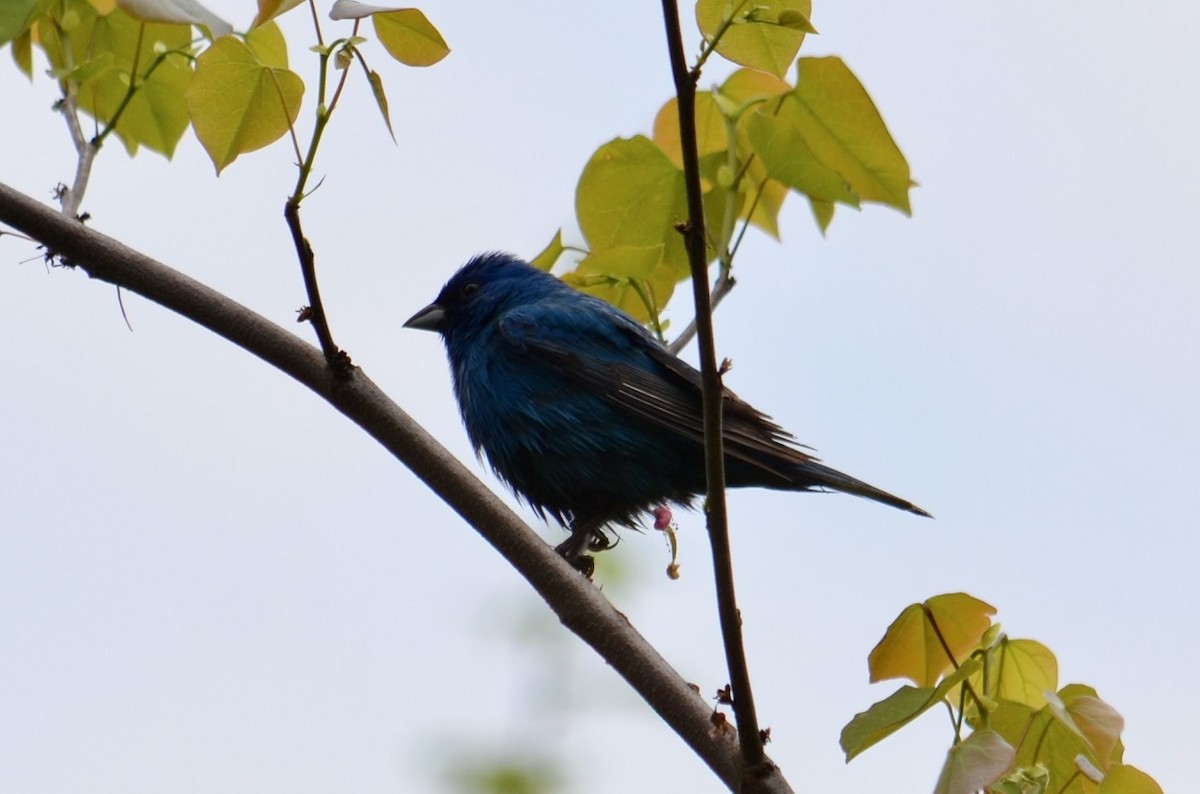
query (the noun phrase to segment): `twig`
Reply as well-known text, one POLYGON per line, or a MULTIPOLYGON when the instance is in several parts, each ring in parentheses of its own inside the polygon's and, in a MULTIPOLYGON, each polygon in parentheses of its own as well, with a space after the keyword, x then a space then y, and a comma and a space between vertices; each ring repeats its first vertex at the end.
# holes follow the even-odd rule
POLYGON ((293 197, 286 202, 284 215, 300 262, 302 275, 309 301, 307 309, 301 312, 297 321, 309 321, 313 327, 326 360, 330 367, 341 376, 349 376, 353 365, 348 354, 337 347, 334 342, 320 295, 315 266, 315 258, 311 245, 303 233, 299 213, 299 201, 293 197))
MULTIPOLYGON (((58 213, 0 183, 0 220, 36 239, 91 276, 136 292, 220 335, 307 386, 379 442, 453 508, 529 581, 560 619, 610 664, 731 790, 739 790, 743 775, 737 749, 726 734, 713 729, 711 708, 605 598, 603 594, 566 563, 454 457, 355 368, 346 379, 335 377, 319 352, 300 339, 212 289, 58 213)), ((780 794, 791 791, 781 776, 775 775, 768 790, 780 794)))
MULTIPOLYGON (((309 302, 308 306, 300 313, 299 320, 311 322, 328 364, 340 376, 349 376, 352 366, 349 355, 338 348, 334 342, 320 293, 316 273, 315 258, 311 245, 303 233, 299 215, 300 204, 306 196, 305 189, 312 172, 320 142, 345 85, 348 71, 344 68, 331 100, 327 106, 325 102, 330 55, 337 46, 337 41, 332 48, 320 50, 318 103, 312 136, 306 154, 297 164, 298 174, 293 193, 285 203, 285 216, 301 266, 302 276, 309 302)), ((289 124, 298 156, 299 152, 294 130, 289 124)), ((320 30, 317 24, 317 34, 320 39, 320 30)), ((357 19, 353 31, 358 29, 357 19)))
POLYGON ((76 170, 72 185, 58 191, 62 215, 72 218, 78 218, 80 208, 90 177, 92 166, 99 148, 88 140, 81 129, 74 95, 64 89, 64 96, 57 106, 67 122, 68 129, 77 154, 76 170))
POLYGON ((719 614, 733 696, 733 708, 737 723, 742 770, 739 791, 759 791, 762 781, 781 777, 777 768, 766 759, 753 700, 735 593, 725 498, 722 434, 723 388, 716 358, 707 275, 707 254, 695 124, 695 96, 699 73, 686 65, 676 0, 663 0, 662 6, 672 73, 676 91, 682 157, 689 216, 682 229, 691 269, 702 379, 707 491, 705 508, 713 558, 719 614))
MULTIPOLYGON (((714 311, 736 285, 736 281, 728 270, 723 269, 714 283, 711 294, 712 311, 714 311)), ((697 330, 696 320, 694 318, 676 339, 667 345, 667 350, 677 356, 687 345, 696 334, 697 330)))

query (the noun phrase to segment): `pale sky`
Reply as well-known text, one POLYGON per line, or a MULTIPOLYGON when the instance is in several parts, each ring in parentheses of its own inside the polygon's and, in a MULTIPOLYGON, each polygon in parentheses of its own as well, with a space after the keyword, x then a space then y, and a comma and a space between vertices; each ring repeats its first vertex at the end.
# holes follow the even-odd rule
MULTIPOLYGON (((1193 187, 1200 180, 1199 9, 1193 3, 872 3, 816 4, 805 54, 841 54, 871 93, 914 170, 913 218, 879 207, 839 212, 824 239, 794 196, 783 211, 783 244, 751 234, 738 259, 739 286, 717 313, 718 353, 735 361, 726 382, 837 467, 921 504, 938 517, 930 522, 847 496, 734 491, 729 501, 739 592, 761 721, 773 730, 769 750, 798 791, 931 791, 953 733, 936 711, 846 765, 836 740, 843 725, 898 684, 867 685, 866 655, 906 604, 961 589, 994 604, 1009 635, 1039 639, 1058 655, 1061 683, 1087 682, 1125 716, 1125 757, 1171 792, 1189 789, 1198 734, 1187 662, 1200 656, 1195 498, 1200 488, 1200 233, 1193 187)), ((439 792, 445 762, 532 745, 567 760, 572 791, 722 791, 714 777, 593 654, 556 625, 520 577, 412 475, 317 397, 228 343, 137 296, 125 295, 129 333, 112 287, 43 265, 31 245, 0 237, 0 450, 0 792, 439 792)), ((333 122, 316 168, 326 182, 303 206, 336 339, 370 375, 496 489, 501 487, 469 452, 437 338, 400 327, 466 258, 484 249, 535 255, 560 226, 573 241, 573 187, 589 155, 612 137, 646 133, 671 87, 657 2, 472 4, 432 2, 421 5, 454 50, 441 65, 412 71, 373 51, 389 93, 398 146, 388 139, 364 85, 353 86, 333 122)), ((172 163, 145 151, 131 161, 116 142, 101 153, 85 203, 93 226, 213 286, 309 339, 293 313, 305 300, 281 209, 295 179, 285 144, 243 157, 219 178, 189 132, 172 163)), ((725 683, 702 518, 681 514, 683 580, 667 581, 662 539, 630 533, 612 554, 640 573, 636 585, 608 582, 611 598, 685 676, 710 694, 725 683)), ((30 86, 0 54, 0 180, 41 199, 74 171, 73 152, 44 74, 30 86)), ((293 67, 310 83, 315 67, 302 11, 286 18, 293 67)), ((254 3, 210 0, 210 8, 244 28, 254 3)), ((704 86, 733 68, 715 58, 704 86)))

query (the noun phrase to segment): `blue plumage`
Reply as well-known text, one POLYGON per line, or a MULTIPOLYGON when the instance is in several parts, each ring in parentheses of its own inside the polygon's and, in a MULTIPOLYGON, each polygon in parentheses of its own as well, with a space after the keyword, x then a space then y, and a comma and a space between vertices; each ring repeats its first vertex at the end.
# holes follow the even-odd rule
MULTIPOLYGON (((631 525, 650 508, 669 502, 686 504, 705 490, 700 375, 694 368, 666 351, 640 324, 612 305, 587 295, 507 254, 491 253, 474 258, 449 280, 434 302, 410 319, 405 326, 436 331, 443 335, 464 425, 477 452, 482 450, 497 474, 541 516, 549 515, 572 527, 572 538, 559 549, 572 560, 587 548, 600 549, 608 543, 600 530, 608 523, 631 525)), ((855 494, 923 515, 928 514, 911 503, 827 467, 797 448, 785 430, 726 390, 724 424, 727 484, 792 490, 831 489, 855 494)))

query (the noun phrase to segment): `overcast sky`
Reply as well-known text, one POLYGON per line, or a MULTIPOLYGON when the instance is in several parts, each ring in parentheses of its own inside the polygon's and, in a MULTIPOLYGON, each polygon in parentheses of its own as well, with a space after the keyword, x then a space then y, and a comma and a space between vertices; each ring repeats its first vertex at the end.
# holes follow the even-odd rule
MULTIPOLYGON (((1125 717, 1126 759, 1177 792, 1196 779, 1188 749, 1200 742, 1189 661, 1199 657, 1196 495, 1200 489, 1200 225, 1196 219, 1200 7, 1187 3, 817 3, 804 54, 841 54, 870 91, 914 171, 913 218, 879 207, 839 212, 823 239, 803 202, 790 198, 782 217, 783 245, 752 234, 738 256, 739 287, 717 313, 718 353, 735 361, 727 383, 838 467, 929 508, 932 522, 846 496, 737 491, 730 497, 735 566, 761 721, 772 728, 770 751, 798 791, 930 791, 953 733, 942 713, 931 713, 846 766, 836 740, 844 723, 897 685, 867 685, 866 654, 906 604, 961 589, 994 604, 1009 636, 1037 638, 1058 654, 1061 682, 1088 682, 1125 717)), ((130 334, 113 287, 43 265, 32 247, 3 236, 0 250, 0 792, 435 792, 446 761, 530 744, 569 761, 570 791, 720 791, 712 774, 588 651, 545 619, 540 601, 494 552, 404 468, 312 394, 229 344, 137 296, 124 295, 130 334)), ((468 450, 438 339, 400 327, 470 255, 491 248, 533 256, 561 226, 572 241, 574 182, 592 150, 614 137, 646 133, 671 87, 656 2, 465 4, 433 1, 422 6, 454 50, 441 65, 409 70, 368 49, 390 95, 398 145, 392 144, 363 85, 353 85, 331 126, 316 169, 325 182, 303 207, 335 336, 367 373, 496 488, 468 450)), ((171 162, 146 151, 131 161, 115 142, 101 154, 84 205, 95 227, 213 286, 307 338, 293 312, 305 302, 281 207, 294 182, 290 148, 282 144, 240 159, 219 178, 190 133, 171 162)), ((638 576, 605 589, 686 678, 709 694, 725 683, 702 518, 681 515, 683 580, 667 581, 662 539, 630 534, 613 554, 638 576)), ((0 181, 43 199, 73 172, 73 155, 43 63, 32 86, 0 55, 0 181)), ((286 18, 293 65, 310 83, 314 67, 302 11, 286 18)), ((244 28, 254 3, 210 0, 210 8, 244 28)), ((733 68, 714 58, 705 85, 733 68)), ((555 543, 562 530, 535 524, 555 543)))

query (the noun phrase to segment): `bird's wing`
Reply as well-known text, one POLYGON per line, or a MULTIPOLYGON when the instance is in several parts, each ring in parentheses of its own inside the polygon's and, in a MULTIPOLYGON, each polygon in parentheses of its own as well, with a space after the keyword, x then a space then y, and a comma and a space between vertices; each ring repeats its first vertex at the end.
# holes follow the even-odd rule
MULTIPOLYGON (((543 302, 509 311, 499 321, 500 338, 553 368, 561 377, 571 379, 614 406, 703 444, 702 388, 700 372, 666 350, 638 324, 601 302, 587 304, 543 302)), ((816 459, 795 447, 791 435, 763 414, 725 389, 723 435, 726 454, 788 480, 787 468, 816 459)))

